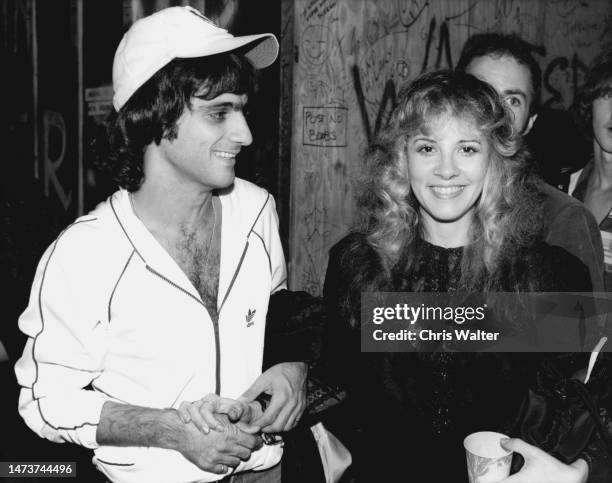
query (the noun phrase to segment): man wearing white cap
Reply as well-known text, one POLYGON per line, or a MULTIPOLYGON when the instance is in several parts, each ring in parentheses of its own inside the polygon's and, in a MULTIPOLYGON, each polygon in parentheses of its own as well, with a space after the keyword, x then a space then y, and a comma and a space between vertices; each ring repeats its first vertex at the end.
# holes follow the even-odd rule
POLYGON ((288 430, 295 425, 304 408, 306 365, 298 362, 278 364, 261 374, 266 315, 270 294, 286 287, 286 271, 273 198, 264 190, 234 176, 236 155, 253 140, 242 111, 253 88, 253 68, 265 68, 275 60, 279 45, 272 34, 234 37, 190 7, 171 7, 136 22, 124 36, 114 57, 113 74, 115 115, 110 132, 115 179, 122 188, 94 210, 66 228, 44 254, 35 275, 30 301, 18 324, 29 339, 15 370, 22 389, 18 408, 29 427, 41 436, 56 442, 73 442, 95 450, 94 463, 110 480, 118 482, 203 482, 224 479, 231 482, 280 481, 281 444, 262 444, 262 434, 288 430), (272 397, 264 413, 255 398, 262 392, 272 397))

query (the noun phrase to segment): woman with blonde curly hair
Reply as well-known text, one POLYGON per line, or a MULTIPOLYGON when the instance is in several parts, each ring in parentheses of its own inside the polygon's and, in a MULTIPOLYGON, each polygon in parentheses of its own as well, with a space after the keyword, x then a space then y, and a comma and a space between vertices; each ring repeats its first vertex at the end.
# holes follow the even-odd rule
MULTIPOLYGON (((362 219, 359 227, 331 249, 324 290, 331 321, 326 357, 330 378, 347 388, 348 396, 337 430, 353 450, 354 471, 359 481, 448 481, 463 481, 466 473, 461 441, 468 433, 482 429, 505 431, 516 414, 539 359, 528 354, 404 353, 360 353, 361 292, 472 292, 591 291, 590 277, 584 264, 562 249, 540 242, 539 200, 532 176, 526 172, 526 154, 518 133, 513 132, 511 117, 493 88, 469 74, 442 71, 423 75, 400 91, 397 105, 386 128, 367 153, 359 206, 362 219)), ((583 460, 576 469, 549 456, 547 472, 555 479, 557 469, 577 482, 585 470, 583 460)))
POLYGON ((402 90, 388 128, 369 149, 363 189, 359 201, 362 223, 361 230, 387 270, 401 266, 404 272, 411 270, 420 244, 424 241, 446 248, 466 247, 462 260, 460 288, 494 288, 506 260, 515 256, 515 250, 534 242, 540 228, 537 193, 526 171, 526 154, 517 132, 513 133, 506 110, 493 89, 472 76, 446 72, 438 72, 423 76, 402 90))

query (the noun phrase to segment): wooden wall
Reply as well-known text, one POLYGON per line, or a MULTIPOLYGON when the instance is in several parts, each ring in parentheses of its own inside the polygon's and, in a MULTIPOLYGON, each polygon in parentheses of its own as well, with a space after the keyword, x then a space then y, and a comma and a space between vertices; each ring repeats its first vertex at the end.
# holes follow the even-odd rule
POLYGON ((531 43, 543 70, 542 102, 547 106, 562 109, 571 105, 588 65, 610 33, 612 1, 602 0, 294 0, 294 42, 290 246, 290 288, 320 293, 327 262, 327 252, 349 229, 354 219, 353 182, 362 162, 361 155, 369 140, 383 126, 394 103, 399 86, 422 72, 454 66, 464 43, 471 34, 484 31, 515 32, 531 43))

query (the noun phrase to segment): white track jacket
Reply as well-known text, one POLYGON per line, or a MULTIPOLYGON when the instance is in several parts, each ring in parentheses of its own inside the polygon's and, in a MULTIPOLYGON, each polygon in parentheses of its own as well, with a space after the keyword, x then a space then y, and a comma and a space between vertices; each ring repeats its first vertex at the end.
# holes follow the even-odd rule
MULTIPOLYGON (((261 373, 266 315, 270 293, 286 287, 286 268, 278 231, 278 222, 273 198, 264 190, 237 178, 233 188, 219 196, 222 207, 221 253, 218 298, 219 324, 211 319, 197 291, 180 268, 133 213, 127 191, 121 190, 63 231, 42 257, 35 275, 28 307, 19 320, 19 327, 29 338, 15 369, 21 389, 19 411, 29 427, 41 436, 57 442, 73 442, 95 450, 94 463, 112 481, 129 483, 158 482, 204 482, 218 480, 223 476, 202 471, 177 452, 158 448, 98 446, 95 437, 102 406, 107 400, 154 408, 177 408, 182 401, 196 400, 212 392, 231 398, 239 397, 261 373)), ((265 469, 277 463, 282 455, 281 446, 264 446, 236 469, 265 469)))

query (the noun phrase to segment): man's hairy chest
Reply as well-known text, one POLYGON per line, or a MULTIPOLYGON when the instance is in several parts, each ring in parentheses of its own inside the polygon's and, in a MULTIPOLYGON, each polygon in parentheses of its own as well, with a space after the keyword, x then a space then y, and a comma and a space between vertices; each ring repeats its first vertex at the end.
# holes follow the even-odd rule
POLYGON ((209 310, 216 311, 216 305, 219 281, 220 255, 220 236, 221 230, 214 227, 205 227, 196 231, 182 228, 174 240, 168 242, 166 248, 172 257, 189 279, 200 295, 203 301, 209 310))

